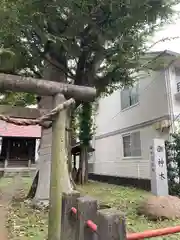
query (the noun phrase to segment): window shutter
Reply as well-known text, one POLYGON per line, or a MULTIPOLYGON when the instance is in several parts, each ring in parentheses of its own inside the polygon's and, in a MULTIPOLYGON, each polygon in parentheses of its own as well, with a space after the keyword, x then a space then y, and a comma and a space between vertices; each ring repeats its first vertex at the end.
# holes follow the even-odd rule
POLYGON ((122 90, 121 93, 121 108, 122 110, 130 106, 130 90, 126 88, 122 90))
POLYGON ((134 156, 141 156, 141 142, 140 137, 140 133, 139 131, 137 132, 131 133, 131 155, 134 156))

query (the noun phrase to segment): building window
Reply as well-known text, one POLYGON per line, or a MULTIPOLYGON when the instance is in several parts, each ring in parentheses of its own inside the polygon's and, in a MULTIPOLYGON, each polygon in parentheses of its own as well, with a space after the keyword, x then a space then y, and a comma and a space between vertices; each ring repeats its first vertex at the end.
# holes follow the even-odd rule
POLYGON ((140 131, 136 132, 135 132, 128 134, 124 135, 123 138, 123 149, 124 157, 137 157, 141 156, 141 144, 140 135, 140 131))
POLYGON ((178 79, 180 76, 180 68, 175 68, 175 74, 178 79))
POLYGON ((139 85, 137 82, 136 85, 132 87, 128 88, 124 88, 121 92, 121 109, 123 110, 138 103, 139 101, 139 85))
POLYGON ((175 68, 175 72, 177 87, 177 92, 180 92, 180 69, 179 68, 175 68))

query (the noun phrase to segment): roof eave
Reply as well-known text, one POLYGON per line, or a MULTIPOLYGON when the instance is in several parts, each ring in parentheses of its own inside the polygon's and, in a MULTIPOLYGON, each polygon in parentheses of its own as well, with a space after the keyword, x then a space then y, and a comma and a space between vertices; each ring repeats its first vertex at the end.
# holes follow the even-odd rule
POLYGON ((166 68, 174 61, 180 58, 180 54, 169 50, 164 50, 166 51, 147 52, 141 59, 141 60, 145 66, 145 68, 150 69, 156 71, 166 68))

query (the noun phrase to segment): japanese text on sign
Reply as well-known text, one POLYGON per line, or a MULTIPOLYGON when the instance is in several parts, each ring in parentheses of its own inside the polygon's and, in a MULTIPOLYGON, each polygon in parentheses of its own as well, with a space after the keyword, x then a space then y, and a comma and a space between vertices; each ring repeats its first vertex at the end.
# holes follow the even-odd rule
POLYGON ((151 190, 153 194, 160 196, 166 196, 168 195, 168 191, 167 172, 166 159, 165 148, 165 144, 163 139, 154 139, 153 142, 152 146, 150 148, 150 152, 151 170, 151 190))

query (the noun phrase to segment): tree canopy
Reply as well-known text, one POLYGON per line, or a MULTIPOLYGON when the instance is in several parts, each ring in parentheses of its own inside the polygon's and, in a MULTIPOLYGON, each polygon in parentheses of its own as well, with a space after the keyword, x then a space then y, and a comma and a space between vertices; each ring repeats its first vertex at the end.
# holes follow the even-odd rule
POLYGON ((179 2, 178 0, 83 0, 61 0, 63 1, 29 0, 25 1, 19 0, 3 0, 0 4, 0 43, 2 47, 10 49, 16 57, 16 64, 13 71, 18 74, 23 68, 26 72, 28 68, 35 75, 41 78, 44 60, 49 61, 61 69, 72 83, 79 85, 86 85, 96 87, 99 93, 105 92, 109 93, 115 88, 116 84, 128 84, 132 82, 131 73, 138 67, 140 55, 144 53, 145 49, 144 44, 148 37, 170 18, 173 13, 173 6, 179 2))

